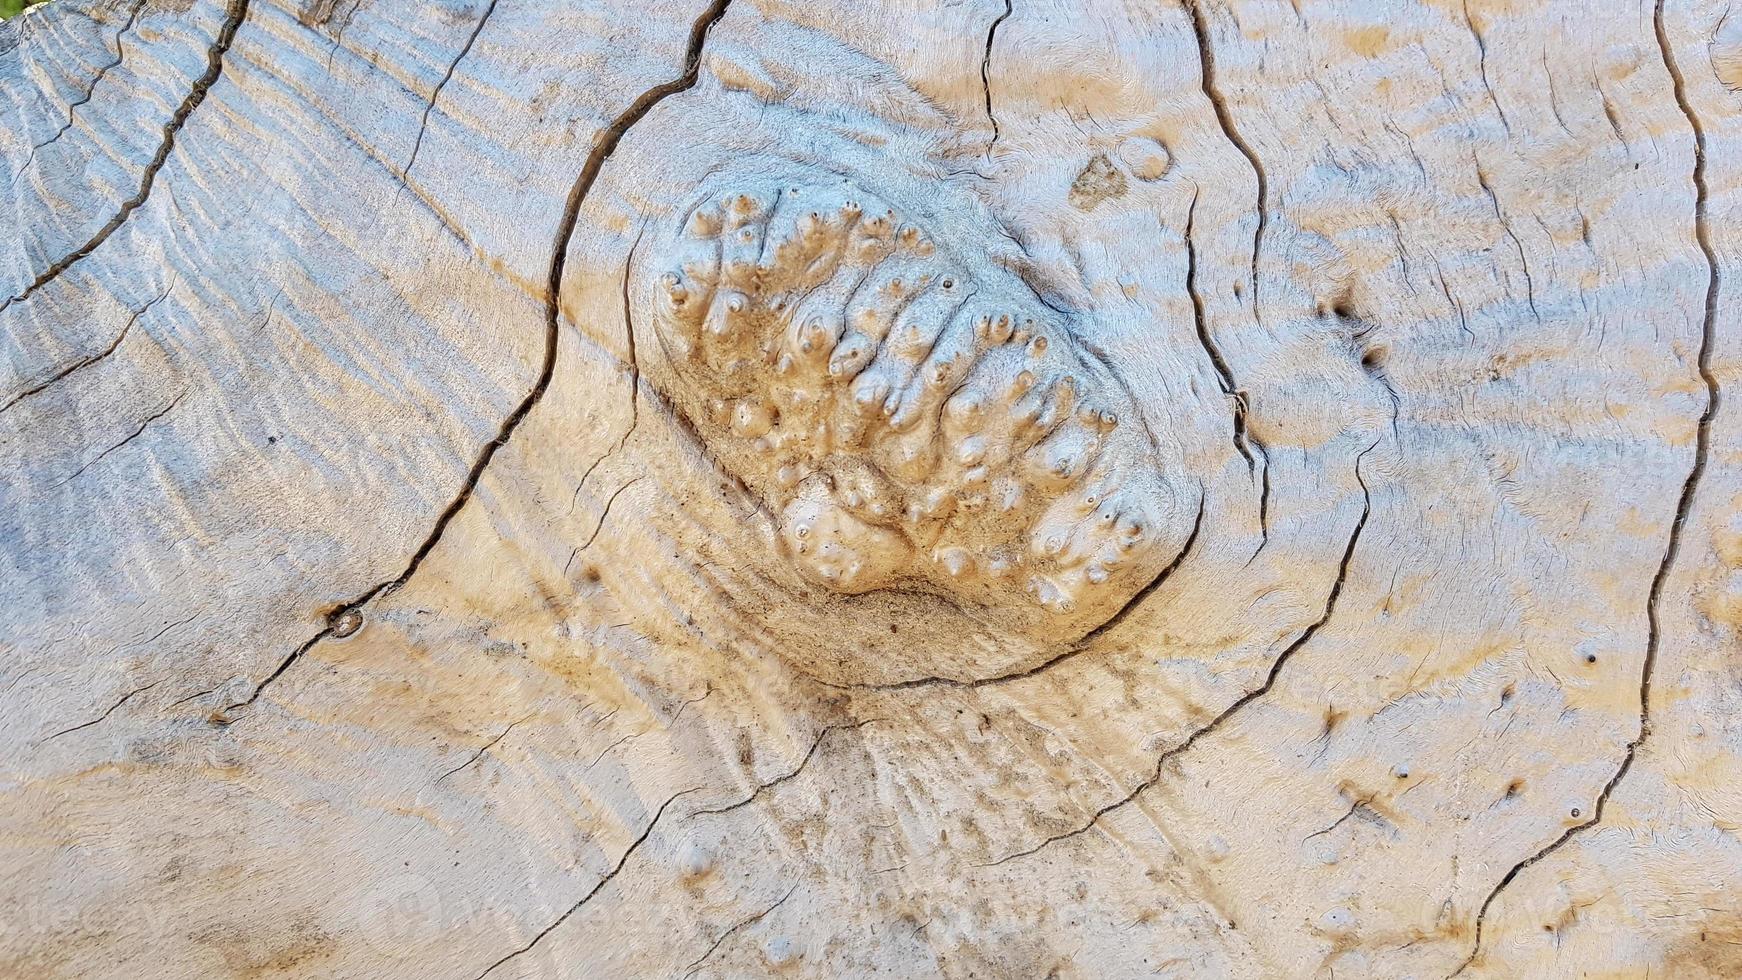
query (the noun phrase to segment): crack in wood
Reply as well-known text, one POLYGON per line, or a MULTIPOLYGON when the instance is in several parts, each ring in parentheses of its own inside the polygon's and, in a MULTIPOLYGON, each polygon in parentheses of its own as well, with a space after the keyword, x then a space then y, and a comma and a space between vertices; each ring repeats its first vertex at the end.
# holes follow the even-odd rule
POLYGON ((1669 43, 1663 17, 1663 0, 1657 0, 1653 15, 1654 33, 1665 68, 1670 77, 1675 101, 1688 122, 1694 138, 1693 186, 1695 191, 1694 236, 1707 264, 1708 274, 1696 367, 1707 393, 1706 403, 1697 421, 1694 457, 1680 492, 1662 558, 1650 583, 1646 605, 1648 632, 1639 685, 1639 721, 1637 734, 1628 743, 1618 767, 1597 794, 1588 819, 1572 826, 1531 855, 1514 865, 1492 888, 1477 911, 1472 950, 1447 979, 1463 974, 1481 955, 1488 912, 1497 899, 1523 871, 1548 857, 1575 837, 1601 822, 1609 797, 1629 771, 1639 749, 1650 734, 1651 684, 1661 637, 1658 610, 1666 578, 1679 553, 1681 536, 1709 456, 1710 425, 1720 401, 1720 387, 1710 367, 1721 275, 1708 224, 1709 191, 1706 179, 1706 137, 1704 128, 1687 97, 1685 80, 1669 43))
POLYGON ((888 720, 884 718, 872 718, 861 721, 823 726, 805 755, 793 769, 755 787, 750 794, 738 801, 718 807, 699 809, 691 813, 690 817, 726 813, 750 804, 768 790, 795 778, 803 772, 828 736, 834 732, 861 728, 873 723, 888 720))
POLYGON ((1197 337, 1219 379, 1223 391, 1232 401, 1233 445, 1246 462, 1250 474, 1256 462, 1247 446, 1244 399, 1239 395, 1231 370, 1218 346, 1209 334, 1204 301, 1197 283, 1197 259, 1194 235, 1196 206, 1199 196, 1199 187, 1194 183, 1183 235, 1188 259, 1185 280, 1185 288, 1192 303, 1197 337))
POLYGON ((1013 14, 1013 0, 1004 0, 1004 8, 1002 13, 994 19, 988 29, 980 71, 983 87, 986 114, 992 129, 992 135, 984 155, 989 156, 998 141, 1000 134, 999 126, 994 110, 993 101, 990 89, 990 65, 996 33, 1003 22, 1013 14))
POLYGON ((92 459, 82 465, 69 476, 52 485, 49 489, 58 489, 80 476, 90 468, 116 451, 122 448, 141 435, 154 422, 162 418, 179 403, 186 393, 185 389, 173 398, 168 404, 142 421, 134 430, 119 442, 112 445, 92 459))
POLYGON ((630 479, 613 492, 606 502, 599 519, 592 532, 584 543, 578 548, 576 553, 583 552, 596 540, 603 527, 612 506, 618 497, 629 487, 643 479, 645 475, 639 475, 630 479))
POLYGON ((470 51, 496 7, 497 0, 488 0, 486 7, 461 49, 448 66, 443 76, 434 87, 421 115, 419 128, 411 154, 400 175, 401 184, 408 183, 410 174, 416 162, 427 127, 429 116, 446 85, 452 78, 460 63, 470 51))
MULTIPOLYGON (((1247 423, 1249 405, 1246 393, 1236 385, 1230 366, 1209 332, 1205 304, 1197 283, 1197 254, 1195 244, 1195 210, 1201 188, 1194 182, 1183 238, 1187 251, 1186 290, 1192 304, 1197 337, 1210 360, 1224 392, 1232 403, 1233 445, 1246 463, 1250 477, 1257 463, 1251 451, 1256 448, 1262 461, 1259 474, 1259 509, 1260 543, 1247 563, 1256 558, 1268 542, 1270 481, 1270 461, 1266 444, 1250 433, 1247 423)), ((1254 283, 1256 283, 1256 264, 1254 264, 1254 283)), ((1256 309, 1256 285, 1254 301, 1256 309)))
POLYGON ((7 309, 12 303, 24 301, 104 243, 149 197, 157 176, 167 161, 180 131, 195 110, 203 103, 210 88, 221 76, 224 56, 247 13, 249 0, 230 0, 226 16, 208 52, 207 67, 163 128, 163 134, 156 152, 142 172, 138 190, 85 244, 54 263, 35 278, 24 290, 0 302, 0 311, 7 309))
POLYGON ((67 728, 45 737, 36 744, 40 745, 61 736, 85 729, 96 725, 107 719, 112 713, 137 695, 155 687, 160 682, 154 682, 129 692, 95 718, 89 721, 67 728))
POLYGON ((566 921, 617 876, 637 849, 647 840, 672 802, 685 795, 697 791, 702 787, 693 787, 674 794, 661 805, 640 835, 627 847, 615 865, 600 877, 599 881, 571 906, 523 946, 493 962, 473 979, 481 980, 501 966, 531 950, 554 930, 566 921))
POLYGON ((532 717, 531 714, 510 723, 499 733, 488 741, 478 749, 463 763, 441 774, 435 781, 439 783, 446 778, 465 769, 478 761, 492 747, 501 741, 513 728, 532 717))
POLYGON ((133 313, 112 341, 101 351, 81 358, 42 382, 22 391, 0 406, 0 412, 4 412, 28 397, 41 392, 70 376, 106 358, 117 350, 134 324, 148 311, 168 296, 176 284, 176 275, 172 272, 170 285, 158 296, 133 313))
POLYGON ((145 4, 145 0, 135 0, 125 24, 115 35, 116 52, 114 59, 101 66, 80 96, 67 105, 67 121, 48 139, 32 145, 25 159, 9 182, 9 188, 14 187, 31 165, 37 152, 45 147, 54 143, 73 127, 75 120, 75 113, 78 108, 90 102, 94 96, 97 86, 111 70, 120 65, 124 59, 123 37, 134 27, 139 13, 145 4))
POLYGON ((930 687, 948 687, 972 689, 1012 682, 1036 676, 1089 650, 1100 637, 1114 628, 1171 578, 1193 552, 1207 507, 1207 492, 1200 483, 1198 508, 1191 531, 1175 558, 1106 620, 1061 652, 1033 667, 994 676, 964 679, 936 675, 889 683, 839 684, 812 677, 816 683, 839 690, 899 691, 930 687))
POLYGON ((540 372, 531 389, 500 426, 495 436, 481 449, 459 491, 438 517, 434 526, 397 577, 376 584, 337 609, 326 626, 290 654, 244 700, 228 706, 225 711, 252 705, 269 686, 315 645, 332 633, 336 618, 357 611, 378 596, 398 589, 408 582, 442 538, 449 525, 469 501, 477 485, 498 450, 510 440, 522 422, 543 397, 554 377, 561 315, 560 296, 569 243, 575 231, 581 207, 605 165, 627 131, 667 97, 693 87, 699 77, 702 53, 707 35, 726 12, 732 0, 714 0, 692 24, 682 75, 650 88, 632 102, 598 135, 565 201, 565 208, 552 249, 547 282, 545 325, 545 350, 540 372))
POLYGON ((1159 782, 1167 764, 1185 753, 1204 737, 1212 733, 1250 703, 1263 696, 1272 688, 1285 664, 1314 637, 1333 615, 1360 537, 1371 512, 1371 493, 1360 471, 1361 461, 1379 444, 1375 442, 1356 456, 1355 476, 1363 495, 1363 508, 1346 544, 1335 579, 1327 596, 1322 615, 1307 627, 1273 660, 1263 684, 1242 695, 1208 723, 1195 730, 1184 740, 1158 757, 1152 774, 1125 795, 1094 812, 1084 824, 1072 830, 1047 837, 1027 850, 1013 853, 978 867, 991 867, 1034 854, 1054 843, 1081 835, 1096 826, 1103 817, 1129 803, 1159 782))
POLYGON ((1258 269, 1263 239, 1267 224, 1267 178, 1258 156, 1233 123, 1229 109, 1217 85, 1214 54, 1199 0, 1182 0, 1190 17, 1200 58, 1202 90, 1211 105, 1218 123, 1225 136, 1246 159, 1253 171, 1257 182, 1257 226, 1255 230, 1251 263, 1252 299, 1255 318, 1262 324, 1258 269))
POLYGON ((1503 128, 1509 137, 1511 134, 1510 121, 1490 81, 1488 69, 1488 51, 1486 39, 1476 24, 1470 11, 1468 0, 1463 0, 1462 9, 1467 26, 1477 45, 1479 54, 1479 72, 1483 85, 1503 124, 1503 128))
POLYGON ((796 891, 798 886, 793 885, 782 897, 767 908, 734 925, 721 934, 704 953, 690 964, 684 976, 684 980, 696 974, 706 962, 728 938, 759 922, 784 904, 796 891))
MULTIPOLYGON (((607 459, 621 451, 638 426, 639 418, 639 399, 641 380, 629 289, 629 279, 636 252, 645 234, 644 225, 630 248, 624 264, 620 287, 624 309, 625 335, 630 379, 629 402, 631 413, 630 423, 614 445, 603 452, 589 465, 572 493, 568 513, 572 513, 581 490, 594 471, 607 459)), ((580 548, 570 555, 571 560, 580 548)))

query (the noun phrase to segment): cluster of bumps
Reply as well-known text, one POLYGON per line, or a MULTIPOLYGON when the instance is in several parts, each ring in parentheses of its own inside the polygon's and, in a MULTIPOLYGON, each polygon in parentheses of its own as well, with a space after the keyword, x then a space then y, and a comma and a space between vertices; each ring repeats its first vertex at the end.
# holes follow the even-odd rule
POLYGON ((686 388, 691 410, 716 456, 779 511, 781 544, 807 580, 849 594, 923 580, 975 599, 1020 590, 1054 613, 1070 613, 1094 593, 1129 593, 1132 572, 1155 572, 1156 502, 1165 497, 1151 449, 1123 392, 1080 359, 1067 332, 1014 275, 993 266, 972 277, 928 235, 878 199, 844 184, 727 190, 690 212, 652 287, 659 337, 686 388))

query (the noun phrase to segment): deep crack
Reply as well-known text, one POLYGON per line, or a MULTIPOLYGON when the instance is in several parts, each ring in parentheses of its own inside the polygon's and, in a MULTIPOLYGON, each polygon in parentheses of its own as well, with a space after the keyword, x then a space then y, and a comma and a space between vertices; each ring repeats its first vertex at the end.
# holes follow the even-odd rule
POLYGON ((401 183, 408 182, 410 174, 416 162, 427 127, 429 116, 446 85, 452 78, 459 64, 469 53, 495 8, 498 0, 488 0, 486 7, 460 51, 450 63, 443 76, 434 87, 423 111, 412 151, 407 163, 400 173, 401 183))
POLYGON ((619 496, 630 486, 642 480, 645 475, 639 475, 627 481, 611 494, 602 509, 600 517, 594 529, 585 542, 577 549, 577 553, 588 549, 596 539, 601 531, 610 512, 611 507, 619 496))
POLYGON ((469 501, 486 468, 547 391, 554 376, 561 316, 560 295, 569 242, 576 227, 581 207, 604 166, 628 130, 667 97, 693 87, 699 77, 703 44, 714 25, 723 17, 732 0, 714 0, 691 26, 683 72, 675 79, 655 86, 638 97, 597 136, 580 172, 570 190, 552 250, 547 281, 544 360, 533 387, 500 426, 496 435, 482 448, 459 491, 438 517, 434 527, 411 557, 405 569, 395 578, 376 584, 335 610, 326 626, 286 657, 269 676, 257 684, 247 699, 228 706, 227 711, 253 704, 265 689, 311 648, 334 632, 334 623, 357 612, 375 597, 403 586, 415 573, 440 540, 448 526, 469 501))
POLYGON ((1240 697, 1209 722, 1192 732, 1187 738, 1158 757, 1152 774, 1121 798, 1100 808, 1082 825, 1072 830, 1047 837, 1029 849, 1013 853, 979 866, 990 867, 1034 854, 1053 843, 1081 835, 1096 826, 1103 817, 1129 803, 1160 781, 1167 763, 1184 754, 1201 739, 1214 731, 1248 704, 1267 693, 1273 686, 1285 664, 1314 637, 1333 615, 1360 537, 1371 512, 1371 493, 1360 471, 1361 460, 1379 444, 1375 442, 1356 456, 1355 475, 1363 495, 1363 509, 1351 533, 1340 561, 1337 575, 1327 595, 1323 614, 1307 627, 1274 659, 1263 683, 1240 697))
MULTIPOLYGON (((1485 37, 1477 26, 1470 12, 1468 0, 1463 1, 1463 12, 1467 26, 1478 47, 1479 57, 1479 72, 1483 85, 1501 120, 1506 134, 1511 135, 1510 121, 1490 81, 1488 69, 1488 51, 1485 37)), ((1552 75, 1550 81, 1552 86, 1552 75)))
POLYGON ((1207 507, 1207 493, 1200 483, 1198 508, 1192 529, 1173 560, 1102 623, 1057 654, 1035 666, 1003 674, 977 678, 961 679, 935 675, 895 682, 863 684, 839 684, 812 678, 816 682, 835 689, 854 690, 898 691, 937 686, 973 689, 1031 678, 1089 650, 1100 637, 1113 629, 1168 581, 1194 551, 1207 507))
MULTIPOLYGON (((1197 259, 1194 236, 1196 207, 1200 189, 1194 184, 1183 237, 1187 252, 1186 289, 1192 304, 1197 336, 1217 375, 1224 393, 1232 403, 1233 446, 1246 462, 1249 477, 1258 469, 1260 542, 1249 561, 1256 558, 1268 542, 1270 482, 1270 461, 1266 445, 1250 432, 1247 421, 1249 406, 1246 392, 1238 387, 1223 353, 1210 335, 1203 296, 1197 285, 1197 259), (1258 459, 1251 453, 1254 448, 1258 451, 1258 459)), ((1256 258, 1253 273, 1256 292, 1256 258)), ((1262 198, 1262 176, 1260 182, 1262 198)))
POLYGON ((94 96, 97 86, 111 70, 120 65, 124 59, 123 36, 134 27, 139 13, 144 5, 144 0, 135 0, 126 22, 115 37, 116 50, 114 59, 101 66, 80 97, 67 104, 67 120, 50 138, 32 145, 24 162, 20 166, 9 183, 9 188, 15 185, 32 163, 37 152, 56 141, 74 126, 76 109, 88 103, 94 96))
POLYGON ((1648 590, 1646 609, 1648 629, 1646 648, 1641 670, 1638 734, 1627 744, 1620 764, 1599 792, 1588 819, 1569 828, 1543 848, 1513 866, 1493 888, 1478 909, 1472 951, 1450 976, 1457 977, 1473 964, 1481 952, 1487 913, 1500 894, 1526 869, 1549 856, 1579 834, 1601 822, 1609 796, 1629 771, 1639 748, 1649 736, 1651 683, 1660 641, 1658 609, 1666 577, 1679 552, 1681 535, 1709 455, 1709 428, 1720 401, 1720 390, 1710 363, 1720 285, 1720 269, 1710 238, 1707 212, 1709 192, 1706 181, 1706 140, 1703 126, 1687 98, 1685 80, 1671 50, 1663 20, 1663 0, 1654 7, 1654 30, 1665 68, 1671 78, 1674 96, 1694 135, 1695 238, 1709 268, 1700 343, 1696 359, 1697 370, 1707 390, 1707 402, 1697 422, 1694 458, 1680 493, 1663 555, 1648 590))
POLYGON ((1197 283, 1197 257, 1193 234, 1195 226, 1195 209, 1200 189, 1194 184, 1183 235, 1188 260, 1184 285, 1192 304, 1197 337, 1212 365, 1224 394, 1232 403, 1233 445, 1246 463, 1250 475, 1256 462, 1247 446, 1244 398, 1239 394, 1230 369, 1222 352, 1209 333, 1205 305, 1197 283))
POLYGON ((478 761, 492 747, 498 743, 515 727, 532 716, 528 715, 510 723, 499 733, 488 741, 478 749, 463 763, 443 773, 435 779, 438 783, 449 776, 461 771, 478 761))
POLYGON ((684 976, 684 980, 698 972, 708 959, 730 937, 759 922, 784 904, 796 890, 798 886, 794 884, 782 897, 767 908, 737 923, 722 933, 703 954, 690 964, 684 976))
POLYGON ((522 947, 498 959, 483 970, 474 980, 481 980, 502 965, 528 952, 553 931, 561 925, 618 875, 633 854, 650 835, 671 803, 683 796, 696 791, 702 787, 693 787, 676 793, 660 806, 641 834, 627 847, 615 865, 604 874, 584 895, 522 947))
POLYGON ((1472 157, 1478 179, 1479 186, 1490 201, 1491 207, 1505 234, 1513 246, 1521 265, 1527 288, 1527 304, 1530 308, 1534 318, 1540 320, 1534 292, 1534 278, 1529 266, 1527 256, 1520 240, 1513 229, 1501 206, 1496 193, 1488 181, 1485 171, 1478 160, 1472 157))
POLYGON ((645 234, 644 226, 627 253, 621 283, 621 294, 623 303, 628 372, 630 376, 629 395, 631 414, 630 422, 616 442, 597 457, 584 472, 572 494, 568 512, 572 513, 580 492, 593 472, 607 459, 621 451, 638 426, 639 410, 640 375, 629 289, 629 282, 635 254, 645 234))
POLYGON ((111 454, 127 445, 142 434, 152 423, 162 418, 177 405, 186 393, 185 389, 162 408, 146 418, 128 435, 82 465, 69 476, 52 485, 51 489, 59 488, 77 478, 97 463, 106 458, 111 454))
POLYGON ((980 68, 984 94, 986 114, 992 129, 992 136, 984 154, 989 155, 999 139, 1000 131, 994 110, 989 77, 991 57, 996 34, 1002 23, 1013 13, 1013 0, 1005 0, 1003 12, 990 24, 987 32, 984 53, 980 68))
POLYGON ((43 738, 38 745, 67 734, 94 726, 105 720, 116 710, 125 704, 135 696, 156 687, 159 682, 153 682, 129 692, 94 719, 62 730, 43 738))
POLYGON ((828 736, 834 732, 861 728, 872 723, 887 720, 882 718, 872 718, 857 722, 824 726, 819 732, 806 754, 792 770, 756 786, 749 795, 738 801, 721 806, 693 811, 691 816, 718 814, 728 812, 750 804, 768 790, 795 778, 803 772, 828 736))
POLYGON ((149 196, 158 174, 167 161, 181 129, 191 115, 203 102, 209 89, 221 76, 224 56, 247 13, 249 0, 230 0, 226 16, 208 53, 208 66, 163 128, 163 135, 157 150, 142 172, 138 190, 85 244, 54 263, 40 274, 23 290, 0 303, 1 312, 13 303, 23 301, 104 243, 149 196))
POLYGON ((1211 104, 1218 123, 1224 135, 1247 160, 1255 175, 1257 186, 1257 225, 1254 234, 1251 264, 1252 296, 1255 318, 1262 322, 1260 302, 1258 269, 1264 233, 1267 225, 1267 177, 1257 155, 1235 126, 1225 101, 1217 86, 1214 53, 1200 6, 1200 0, 1183 0, 1191 19, 1200 58, 1202 91, 1211 104))
POLYGON ((70 376, 106 358, 117 350, 134 324, 148 311, 168 296, 175 286, 176 276, 172 273, 170 285, 160 294, 133 313, 123 327, 106 347, 97 353, 80 358, 70 365, 43 381, 18 393, 0 407, 0 412, 4 412, 29 396, 39 393, 70 376))

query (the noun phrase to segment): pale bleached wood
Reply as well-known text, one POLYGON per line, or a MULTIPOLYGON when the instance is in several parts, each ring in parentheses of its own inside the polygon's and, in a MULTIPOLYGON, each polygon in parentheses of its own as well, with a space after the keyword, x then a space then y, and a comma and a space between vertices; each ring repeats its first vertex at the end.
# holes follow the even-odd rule
MULTIPOLYGON (((454 976, 1730 976, 1738 927, 1733 673, 1736 456, 1728 403, 1704 426, 1709 387, 1734 377, 1735 35, 1719 6, 1320 3, 659 5, 252 3, 143 202, 98 248, 7 309, 4 520, 7 776, 3 962, 23 975, 454 976), (890 201, 974 276, 1051 312, 1069 352, 1108 364, 1173 479, 1204 501, 1178 565, 1145 590, 1115 582, 1106 626, 1031 613, 1020 596, 918 581, 852 595, 807 576, 782 537, 784 500, 706 407, 715 382, 678 362, 658 290, 691 207, 774 177, 808 187, 844 178, 890 201)), ((93 98, 15 188, 7 276, 27 285, 125 201, 158 143, 123 121, 154 103, 93 98)), ((131 9, 60 0, 0 29, 10 169, 110 58, 131 9)), ((161 92, 158 132, 220 34, 217 4, 140 7, 141 75, 110 69, 95 92, 161 92)))

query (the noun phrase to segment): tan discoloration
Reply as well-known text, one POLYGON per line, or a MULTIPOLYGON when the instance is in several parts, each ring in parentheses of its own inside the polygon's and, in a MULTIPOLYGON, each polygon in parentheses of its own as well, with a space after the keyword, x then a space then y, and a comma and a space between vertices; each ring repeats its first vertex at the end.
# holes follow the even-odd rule
MULTIPOLYGON (((1100 366, 1078 355, 1065 324, 1006 275, 972 272, 960 256, 969 243, 943 243, 878 198, 848 184, 792 184, 717 191, 691 210, 649 292, 661 341, 692 392, 673 392, 679 403, 706 405, 699 425, 732 441, 715 445, 749 486, 775 501, 786 551, 812 582, 850 595, 920 580, 992 606, 1018 595, 1077 623, 1102 621, 1164 564, 1185 534, 1182 509, 1155 472, 1159 464, 1134 418, 1137 409, 1100 366)), ((1100 155, 1091 193, 1098 201, 1123 192, 1124 178, 1100 155)))

